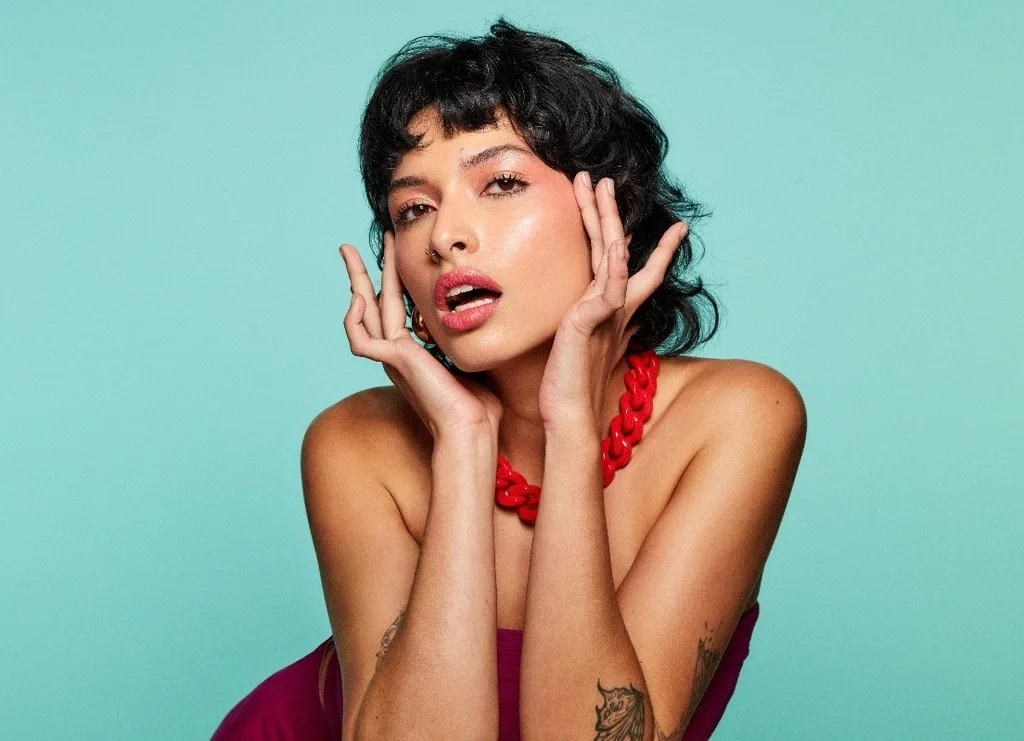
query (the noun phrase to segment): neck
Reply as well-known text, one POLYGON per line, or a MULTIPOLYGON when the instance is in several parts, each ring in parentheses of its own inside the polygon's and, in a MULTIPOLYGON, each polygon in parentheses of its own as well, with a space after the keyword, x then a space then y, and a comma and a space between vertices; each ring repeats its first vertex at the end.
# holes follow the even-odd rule
MULTIPOLYGON (((539 391, 552 345, 550 340, 486 373, 483 383, 495 394, 502 404, 503 412, 498 434, 498 452, 505 456, 516 470, 533 483, 539 483, 543 473, 545 438, 544 424, 539 411, 539 391)), ((618 412, 618 402, 622 389, 622 378, 629 365, 623 357, 611 374, 602 419, 605 424, 618 412)))
POLYGON ((545 435, 538 400, 543 375, 553 342, 548 341, 488 372, 484 384, 495 394, 502 404, 503 412, 498 435, 498 451, 510 461, 515 469, 524 475, 530 482, 539 482, 543 469, 545 435))

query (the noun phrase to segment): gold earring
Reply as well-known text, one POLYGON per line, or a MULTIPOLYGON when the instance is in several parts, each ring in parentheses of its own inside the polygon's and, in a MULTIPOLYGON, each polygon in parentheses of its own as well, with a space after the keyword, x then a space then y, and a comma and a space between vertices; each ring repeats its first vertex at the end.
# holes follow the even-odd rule
POLYGON ((413 332, 419 339, 425 343, 429 343, 432 342, 432 338, 423 320, 422 316, 415 306, 412 311, 412 320, 413 332))

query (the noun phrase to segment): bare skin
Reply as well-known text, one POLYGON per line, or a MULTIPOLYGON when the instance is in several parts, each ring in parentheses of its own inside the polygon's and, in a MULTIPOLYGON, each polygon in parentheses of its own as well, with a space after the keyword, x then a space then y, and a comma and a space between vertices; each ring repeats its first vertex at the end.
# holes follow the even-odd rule
MULTIPOLYGON (((628 571, 647 534, 673 492, 678 479, 714 424, 715 405, 705 395, 729 393, 729 384, 752 362, 741 360, 686 357, 663 357, 653 414, 633 458, 605 491, 605 498, 613 576, 616 587, 628 571)), ((401 512, 405 526, 418 543, 422 542, 431 489, 429 465, 433 441, 418 417, 395 387, 378 387, 361 392, 392 434, 387 437, 396 445, 380 446, 391 453, 366 462, 373 465, 401 512)), ((498 627, 523 630, 527 572, 517 565, 528 564, 533 530, 523 524, 515 513, 496 507, 494 513, 498 627)), ((540 481, 544 461, 513 459, 513 466, 531 481, 540 481)), ((614 416, 623 386, 611 384, 605 421, 614 416)), ((746 611, 758 600, 760 577, 747 600, 746 611)))
POLYGON ((429 110, 409 124, 426 132, 423 144, 404 155, 393 175, 390 207, 397 231, 384 233, 382 290, 376 294, 355 247, 341 246, 354 296, 344 324, 354 354, 381 362, 395 386, 361 391, 321 414, 304 441, 304 483, 333 626, 342 627, 340 652, 361 738, 395 738, 419 723, 447 736, 487 737, 496 715, 493 628, 525 630, 523 681, 529 699, 566 694, 555 718, 535 700, 520 707, 520 719, 533 734, 541 727, 582 728, 589 696, 600 696, 589 717, 598 738, 675 739, 682 733, 716 669, 739 615, 756 602, 764 561, 774 538, 802 447, 804 420, 800 398, 782 375, 757 362, 680 357, 663 358, 653 415, 631 461, 606 489, 595 476, 579 477, 604 434, 622 395, 628 315, 656 288, 688 225, 673 223, 639 272, 627 275, 629 235, 624 235, 610 178, 592 184, 587 172, 571 179, 536 159, 506 122, 444 138, 429 110), (493 319, 474 332, 450 331, 432 297, 437 275, 458 267, 480 268, 502 283, 502 303, 493 319), (518 471, 556 497, 536 530, 493 504, 494 453, 506 454, 518 471), (460 369, 487 373, 484 386, 450 374, 410 338, 399 291, 407 288, 433 337, 460 369), (447 695, 466 699, 477 711, 449 719, 423 698, 459 670, 465 679, 447 695), (576 631, 560 599, 573 590, 589 632, 576 631), (380 642, 373 679, 366 660, 370 639, 380 642), (606 638, 606 651, 595 654, 584 635, 606 638), (556 624, 547 634, 526 627, 556 624))

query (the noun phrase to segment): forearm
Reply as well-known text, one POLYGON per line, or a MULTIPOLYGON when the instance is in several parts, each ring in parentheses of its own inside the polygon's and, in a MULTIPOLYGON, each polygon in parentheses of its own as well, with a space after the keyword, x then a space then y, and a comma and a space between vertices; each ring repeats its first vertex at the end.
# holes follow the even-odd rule
POLYGON ((496 663, 496 590, 494 560, 493 499, 496 453, 493 441, 483 434, 457 440, 438 440, 432 458, 432 494, 419 559, 406 612, 362 702, 355 735, 357 741, 435 739, 476 741, 496 738, 498 713, 496 663))
POLYGON ((653 724, 642 671, 622 618, 615 595, 603 499, 599 441, 596 435, 580 435, 578 425, 572 434, 553 431, 547 435, 541 509, 534 531, 528 588, 520 680, 521 733, 524 741, 596 737, 597 709, 617 701, 624 702, 614 719, 631 721, 634 728, 642 725, 643 732, 614 736, 629 741, 653 739, 653 724))

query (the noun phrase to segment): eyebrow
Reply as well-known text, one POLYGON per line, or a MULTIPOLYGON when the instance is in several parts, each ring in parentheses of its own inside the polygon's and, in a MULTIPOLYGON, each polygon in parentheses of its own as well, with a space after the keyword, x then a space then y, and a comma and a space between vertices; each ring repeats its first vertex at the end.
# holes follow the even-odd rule
MULTIPOLYGON (((495 158, 501 154, 510 151, 516 151, 532 157, 533 153, 521 146, 511 143, 505 143, 484 149, 459 162, 459 170, 468 170, 495 158)), ((426 179, 420 176, 411 175, 392 180, 389 184, 388 190, 389 194, 401 188, 414 187, 426 184, 426 179)))

